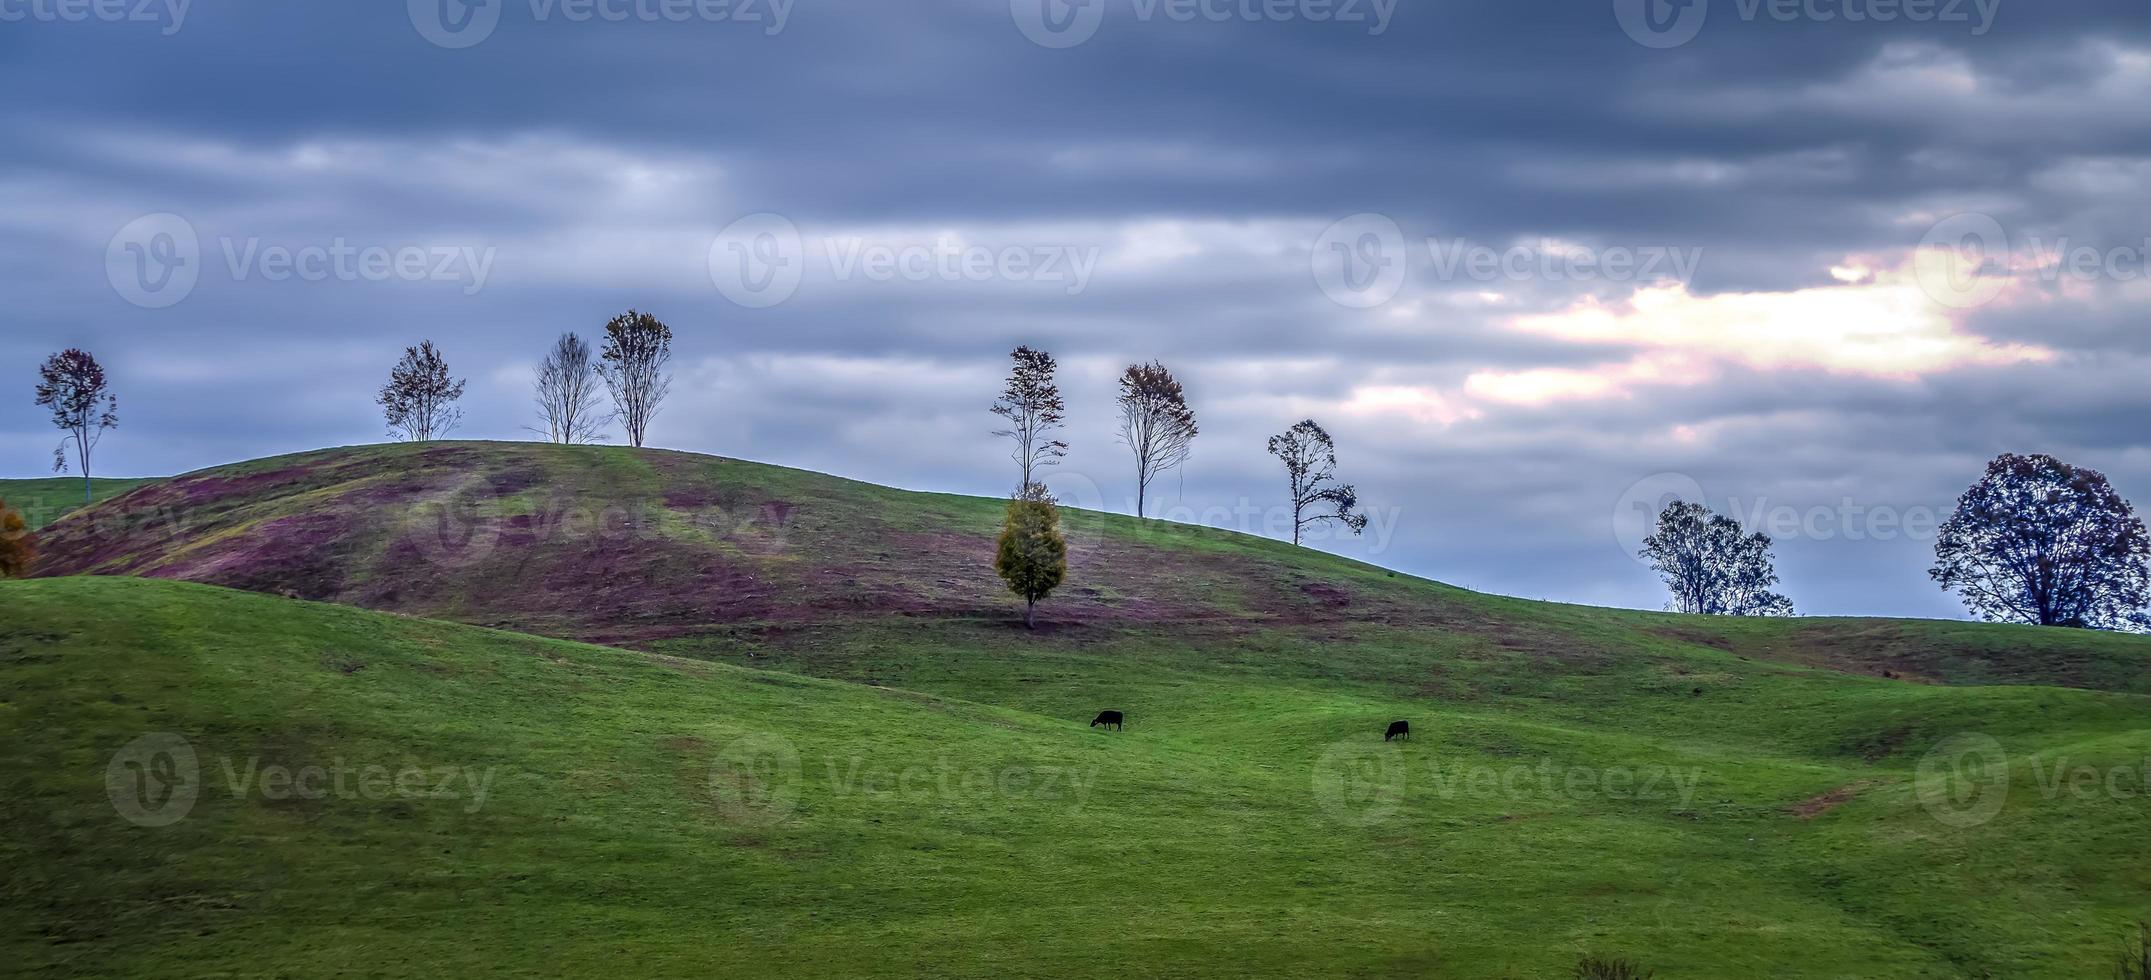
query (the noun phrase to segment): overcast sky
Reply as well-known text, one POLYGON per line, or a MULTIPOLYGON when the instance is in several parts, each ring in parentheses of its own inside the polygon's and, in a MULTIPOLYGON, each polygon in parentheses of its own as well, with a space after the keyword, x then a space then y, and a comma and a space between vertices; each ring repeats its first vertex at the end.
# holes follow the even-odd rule
POLYGON ((1304 416, 1325 424, 1374 521, 1362 539, 1324 538, 1322 547, 1479 590, 1659 609, 1664 590, 1631 556, 1650 508, 1669 494, 1695 495, 1776 535, 1783 588, 1804 614, 1962 615, 1926 578, 1935 523, 1994 453, 2043 451, 2105 471, 2132 500, 2151 498, 2148 237, 2151 217, 2151 19, 2140 1, 1921 0, 1465 2, 1345 0, 945 0, 519 0, 328 3, 0 0, 0 66, 10 161, 0 173, 0 355, 18 395, 0 400, 0 475, 42 475, 58 435, 30 400, 36 362, 67 345, 92 349, 112 372, 124 422, 101 446, 101 474, 158 475, 271 454, 386 438, 371 397, 403 346, 430 337, 470 381, 460 437, 527 439, 531 364, 560 331, 591 334, 632 305, 674 326, 679 378, 651 441, 919 489, 1002 495, 1016 479, 987 409, 1016 343, 1059 356, 1073 448, 1054 485, 1074 503, 1132 510, 1132 462, 1112 434, 1112 379, 1129 360, 1162 359, 1185 380, 1203 429, 1187 467, 1163 479, 1154 514, 1274 532, 1285 480, 1264 439, 1304 416))

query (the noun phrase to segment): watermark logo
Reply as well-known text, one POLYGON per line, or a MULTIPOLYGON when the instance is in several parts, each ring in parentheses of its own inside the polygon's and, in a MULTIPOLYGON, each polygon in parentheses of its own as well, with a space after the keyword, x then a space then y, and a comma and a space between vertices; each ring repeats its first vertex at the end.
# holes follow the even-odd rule
POLYGON ((1915 771, 1914 794, 1930 815, 1946 826, 1962 829, 1985 824, 1999 814, 2007 802, 2010 780, 2008 755, 1994 738, 1977 733, 1961 733, 1941 741, 1920 760, 1915 771))
POLYGON ((1983 213, 1967 212, 1946 218, 1932 226, 1923 236, 1913 257, 1915 278, 1929 298, 1942 305, 1958 310, 1981 306, 1997 297, 2010 281, 2011 246, 2005 230, 1996 219, 1983 213))
POLYGON ((452 50, 472 47, 488 39, 498 26, 503 8, 509 0, 407 0, 407 10, 412 24, 424 39, 439 47, 452 50))
POLYGON ((1703 503, 1703 489, 1697 481, 1685 474, 1666 472, 1648 476, 1632 484, 1618 499, 1612 514, 1612 528, 1615 541, 1625 554, 1634 558, 1644 549, 1646 539, 1655 532, 1659 516, 1668 506, 1676 501, 1703 503))
POLYGON ((1708 0, 1614 0, 1614 8, 1617 21, 1625 33, 1639 44, 1656 49, 1665 49, 1681 46, 1694 39, 1702 29, 1708 15, 1708 0))
POLYGON ((1317 758, 1312 778, 1313 797, 1328 817, 1349 826, 1369 826, 1393 818, 1402 805, 1407 785, 1406 763, 1401 744, 1355 737, 1334 743, 1317 758))
POLYGON ((720 814, 729 822, 750 827, 769 827, 788 819, 797 807, 803 778, 800 753, 790 740, 777 736, 756 733, 733 741, 720 752, 710 774, 710 788, 720 814))
POLYGON ((488 512, 499 504, 499 496, 487 486, 467 487, 435 496, 407 508, 401 536, 426 562, 445 568, 464 568, 488 558, 500 543, 503 528, 488 512))
POLYGON ((1096 34, 1103 21, 1105 0, 1010 0, 1011 15, 1019 31, 1033 43, 1051 49, 1064 49, 1083 44, 1096 34))
POLYGON ((1922 237, 1912 256, 1915 278, 1926 295, 1936 303, 1955 309, 1969 309, 1992 302, 2015 283, 2035 283, 2048 288, 2066 282, 2086 283, 2097 282, 2133 283, 2151 280, 2151 237, 2125 244, 2088 244, 2063 236, 2012 235, 1997 219, 1985 213, 1967 212, 1949 216, 1931 226, 1922 237))
POLYGON ((1341 306, 1365 310, 1385 304, 1395 296, 1405 281, 1407 257, 1403 233, 1394 220, 1382 214, 1360 213, 1330 224, 1315 241, 1311 257, 1313 277, 1324 294, 1341 306))
POLYGON ((805 271, 804 241, 797 226, 784 216, 760 212, 735 221, 720 232, 709 248, 707 260, 711 281, 726 298, 745 308, 762 309, 784 303, 798 290, 805 271))
POLYGON ((191 223, 173 213, 156 213, 137 218, 121 228, 109 241, 106 253, 106 277, 118 296, 143 309, 162 309, 183 301, 197 285, 201 272, 200 241, 191 223))
POLYGON ((200 768, 196 754, 186 739, 174 733, 150 733, 134 739, 112 756, 106 769, 107 795, 119 816, 138 826, 154 828, 172 825, 184 819, 193 808, 200 794, 200 768))

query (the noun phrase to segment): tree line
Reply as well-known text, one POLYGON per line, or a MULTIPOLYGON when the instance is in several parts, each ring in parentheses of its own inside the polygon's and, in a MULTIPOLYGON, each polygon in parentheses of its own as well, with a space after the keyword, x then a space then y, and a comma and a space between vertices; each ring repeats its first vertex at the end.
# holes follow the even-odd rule
MULTIPOLYGON (((1926 574, 1942 589, 1956 594, 1971 614, 1983 620, 2043 626, 2140 631, 2151 630, 2151 539, 2143 522, 2101 472, 2071 465, 2050 455, 2004 453, 1989 463, 1983 475, 1963 493, 1937 534, 1934 563, 1926 574)), ((1639 555, 1661 576, 1672 596, 1668 607, 1675 612, 1743 616, 1791 616, 1792 602, 1770 588, 1778 583, 1769 535, 1746 532, 1733 518, 1715 514, 1700 503, 1674 500, 1662 510, 1639 555)))
MULTIPOLYGON (((2044 454, 1995 457, 1940 528, 1929 577, 1981 620, 2096 629, 2151 629, 2151 534, 2104 475, 2044 454)), ((533 380, 538 435, 550 442, 573 445, 604 441, 606 426, 617 421, 631 445, 641 448, 671 389, 672 330, 655 316, 632 309, 608 321, 597 349, 573 332, 561 334, 542 359, 533 380)), ((1019 345, 1002 391, 989 408, 1003 423, 992 435, 1008 440, 1018 473, 996 548, 995 569, 1026 605, 1026 622, 1066 576, 1066 542, 1059 529, 1058 506, 1040 476, 1068 455, 1064 406, 1051 353, 1019 345)), ((1639 555, 1665 581, 1671 611, 1704 615, 1791 616, 1792 601, 1778 592, 1771 538, 1695 502, 1674 500, 1663 508, 1639 555)), ((1183 385, 1163 363, 1130 363, 1117 380, 1118 441, 1132 452, 1137 518, 1147 517, 1148 492, 1158 477, 1187 463, 1200 429, 1183 385)), ((87 505, 96 450, 104 433, 118 425, 117 399, 105 371, 92 354, 73 347, 49 356, 39 369, 34 400, 66 436, 53 452, 53 472, 80 468, 87 505)), ((1353 485, 1338 481, 1335 441, 1315 420, 1306 418, 1267 440, 1285 470, 1295 546, 1309 527, 1332 522, 1358 535, 1368 523, 1353 485)), ((376 397, 392 437, 416 442, 442 438, 459 425, 465 385, 430 339, 407 348, 376 397)), ((0 504, 0 578, 26 574, 36 543, 19 515, 0 504)))
MULTIPOLYGON (((606 424, 618 421, 634 448, 644 447, 649 427, 670 392, 671 328, 654 316, 631 309, 606 323, 601 348, 593 359, 591 346, 575 332, 563 333, 548 350, 534 373, 534 399, 540 425, 528 428, 550 442, 573 445, 604 441, 606 424)), ((465 380, 454 377, 445 358, 429 339, 407 349, 374 400, 382 409, 392 438, 426 442, 446 436, 463 420, 455 404, 464 393, 465 380)))

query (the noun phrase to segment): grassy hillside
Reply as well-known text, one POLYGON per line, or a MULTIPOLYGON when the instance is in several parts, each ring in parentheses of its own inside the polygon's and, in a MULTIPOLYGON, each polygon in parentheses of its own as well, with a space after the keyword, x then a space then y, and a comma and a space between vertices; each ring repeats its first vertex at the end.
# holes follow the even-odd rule
MULTIPOLYGON (((27 523, 32 529, 40 528, 83 506, 83 481, 76 476, 32 479, 0 479, 0 500, 23 513, 27 523)), ((125 493, 154 480, 142 478, 115 479, 93 478, 90 482, 92 502, 102 501, 125 493)))
MULTIPOLYGON (((1243 623, 1235 644, 1187 645, 1164 623, 1085 624, 1034 637, 983 619, 769 622, 672 639, 695 653, 881 683, 881 687, 596 647, 175 582, 77 578, 0 584, 0 957, 22 974, 185 975, 1107 975, 1559 976, 1583 952, 1630 955, 1667 977, 2102 976, 2128 924, 2151 908, 2143 796, 2044 789, 2052 772, 2140 773, 2151 748, 2144 696, 2053 688, 1926 686, 1767 663, 1672 638, 1639 662, 1607 653, 1554 664, 1424 628, 1370 626, 1311 644, 1304 624, 1243 623), (1991 738, 2008 759, 2007 778, 1937 795, 1929 752, 1963 732, 1991 738), (1102 706, 1128 710, 1126 732, 1084 726, 1102 706), (198 795, 176 824, 141 826, 176 814, 164 787, 198 795), (1383 723, 1410 718, 1413 741, 1381 743, 1383 723), (286 792, 285 770, 320 796, 286 792)), ((1627 643, 1599 613, 1541 606, 1573 642, 1627 643)))
MULTIPOLYGON (((886 628, 903 637, 958 627, 993 631, 1018 609, 990 570, 1000 501, 907 492, 787 468, 673 452, 513 443, 440 443, 331 450, 212 469, 149 485, 55 525, 44 534, 42 574, 126 574, 190 580, 604 644, 722 654, 749 636, 755 649, 814 667, 828 626, 840 636, 886 628)), ((2151 694, 2151 659, 2141 638, 1943 623, 1875 620, 1735 621, 1596 609, 1486 596, 1241 533, 1069 510, 1070 581, 1040 611, 1056 641, 1084 645, 1155 636, 1198 663, 1233 659, 1250 644, 1281 643, 1364 659, 1366 677, 1408 683, 1431 695, 1480 699, 1514 694, 1519 681, 1485 687, 1487 664, 1547 683, 1612 670, 1681 671, 1695 654, 1738 673, 1747 658, 1934 683, 2038 683, 2151 694), (1394 651, 1406 651, 1411 675, 1392 674, 1394 651)))

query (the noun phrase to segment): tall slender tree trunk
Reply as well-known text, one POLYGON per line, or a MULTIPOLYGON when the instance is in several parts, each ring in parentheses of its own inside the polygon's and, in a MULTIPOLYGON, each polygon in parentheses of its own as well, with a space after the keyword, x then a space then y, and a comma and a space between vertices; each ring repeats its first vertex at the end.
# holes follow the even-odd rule
POLYGON ((1027 629, 1035 629, 1035 599, 1027 599, 1026 625, 1027 629))

